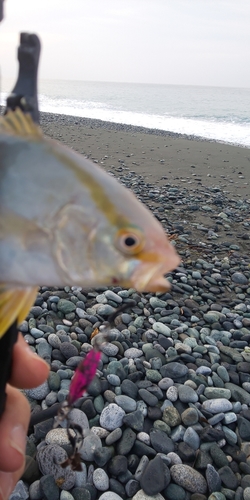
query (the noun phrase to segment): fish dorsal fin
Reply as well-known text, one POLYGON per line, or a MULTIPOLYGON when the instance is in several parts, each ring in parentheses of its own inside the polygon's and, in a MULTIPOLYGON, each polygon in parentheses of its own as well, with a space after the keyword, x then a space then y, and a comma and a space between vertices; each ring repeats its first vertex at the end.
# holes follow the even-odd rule
POLYGON ((19 108, 15 108, 17 109, 13 111, 9 110, 6 115, 0 117, 0 132, 5 132, 5 133, 17 135, 23 137, 41 138, 43 135, 41 130, 39 126, 35 124, 31 116, 31 115, 25 113, 19 108))
POLYGON ((4 285, 0 285, 0 339, 16 319, 18 325, 25 319, 28 314, 30 309, 35 301, 38 289, 35 287, 30 287, 22 289, 9 289, 4 287, 4 285))

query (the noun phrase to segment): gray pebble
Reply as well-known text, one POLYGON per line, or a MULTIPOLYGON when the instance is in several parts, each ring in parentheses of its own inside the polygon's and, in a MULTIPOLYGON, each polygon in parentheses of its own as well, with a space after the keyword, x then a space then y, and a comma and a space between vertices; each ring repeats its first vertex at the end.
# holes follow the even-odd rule
POLYGON ((41 400, 45 399, 45 397, 49 394, 50 390, 47 380, 44 383, 37 387, 33 389, 26 389, 25 392, 27 395, 27 396, 40 401, 41 400))
POLYGON ((63 462, 68 458, 68 456, 65 450, 56 444, 52 444, 45 447, 41 448, 37 451, 37 461, 40 469, 43 475, 52 475, 55 480, 60 478, 64 479, 63 486, 66 491, 74 487, 75 481, 75 472, 68 467, 63 469, 59 464, 63 462))
POLYGON ((191 467, 187 465, 182 464, 178 464, 172 466, 170 470, 171 476, 176 483, 184 488, 188 491, 192 493, 198 493, 205 494, 207 490, 207 485, 206 481, 202 475, 197 471, 191 467))
POLYGON ((155 322, 153 325, 153 330, 157 332, 158 333, 162 334, 167 337, 170 336, 171 332, 170 328, 168 326, 161 322, 155 322))
POLYGON ((30 500, 42 500, 43 496, 43 493, 40 486, 40 480, 36 480, 30 485, 29 490, 29 494, 30 500))
POLYGON ((128 349, 127 349, 124 354, 125 357, 131 359, 135 359, 140 357, 144 354, 143 353, 140 349, 134 348, 133 347, 128 349))
POLYGON ((232 409, 232 403, 226 399, 224 398, 220 398, 216 399, 213 399, 205 401, 202 404, 203 408, 213 414, 222 413, 233 410, 232 409))
POLYGON ((127 413, 128 413, 132 412, 136 410, 136 401, 128 396, 124 395, 119 395, 115 397, 115 403, 119 406, 127 413))
POLYGON ((190 387, 186 385, 180 385, 178 388, 178 393, 180 401, 181 401, 184 403, 196 403, 198 400, 198 396, 197 394, 192 387, 190 387))
POLYGON ((191 427, 188 427, 185 432, 185 433, 183 437, 183 441, 191 447, 192 449, 197 450, 199 449, 200 445, 200 438, 196 431, 191 427))
POLYGON ((102 447, 102 443, 100 438, 95 434, 90 432, 84 439, 83 445, 82 446, 80 450, 80 455, 82 460, 91 462, 95 460, 94 459, 95 451, 101 449, 102 447))
POLYGON ((104 491, 108 490, 109 486, 109 478, 106 472, 102 469, 100 468, 98 468, 94 470, 93 477, 93 483, 94 485, 98 491, 104 491))
POLYGON ((117 427, 121 427, 123 423, 123 418, 125 415, 125 411, 115 403, 110 404, 104 408, 100 416, 100 425, 106 429, 111 431, 117 428, 117 427))
POLYGON ((12 493, 9 497, 9 500, 27 500, 29 497, 28 489, 27 488, 22 480, 19 480, 16 485, 12 493))

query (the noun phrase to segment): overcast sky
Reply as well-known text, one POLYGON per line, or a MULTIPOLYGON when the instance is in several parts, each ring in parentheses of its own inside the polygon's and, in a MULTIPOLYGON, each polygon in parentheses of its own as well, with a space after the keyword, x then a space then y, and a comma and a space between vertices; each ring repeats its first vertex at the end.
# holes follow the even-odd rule
POLYGON ((2 76, 14 79, 17 70, 16 53, 20 30, 38 33, 42 41, 42 51, 39 78, 44 79, 57 79, 174 84, 250 87, 250 0, 5 0, 5 18, 0 27, 0 63, 2 76))

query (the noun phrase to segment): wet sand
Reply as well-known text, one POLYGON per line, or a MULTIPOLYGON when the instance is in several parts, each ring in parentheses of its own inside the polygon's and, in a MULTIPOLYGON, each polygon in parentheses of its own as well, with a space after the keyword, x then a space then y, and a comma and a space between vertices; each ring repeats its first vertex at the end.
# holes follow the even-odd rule
POLYGON ((98 163, 106 170, 122 165, 139 174, 143 175, 148 182, 160 185, 167 182, 176 185, 184 185, 192 190, 199 190, 200 186, 205 187, 217 186, 229 196, 245 199, 250 199, 250 149, 219 143, 206 141, 165 132, 100 121, 68 116, 42 113, 41 125, 46 134, 64 143, 98 163))

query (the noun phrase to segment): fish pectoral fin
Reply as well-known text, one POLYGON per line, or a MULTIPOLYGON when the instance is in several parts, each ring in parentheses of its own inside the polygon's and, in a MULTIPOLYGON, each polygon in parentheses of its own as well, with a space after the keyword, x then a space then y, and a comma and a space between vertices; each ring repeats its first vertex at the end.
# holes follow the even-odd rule
POLYGON ((20 289, 18 288, 9 289, 4 287, 4 285, 0 285, 0 339, 8 329, 16 320, 18 325, 25 319, 36 298, 38 287, 32 287, 20 289))
POLYGON ((43 137, 42 131, 38 125, 37 126, 30 115, 25 113, 19 108, 15 108, 17 109, 13 111, 9 110, 6 115, 0 117, 0 131, 11 134, 14 134, 23 137, 27 137, 27 136, 35 138, 39 138, 43 137))

